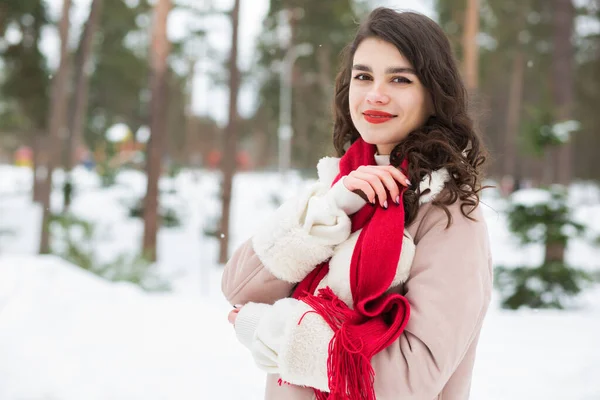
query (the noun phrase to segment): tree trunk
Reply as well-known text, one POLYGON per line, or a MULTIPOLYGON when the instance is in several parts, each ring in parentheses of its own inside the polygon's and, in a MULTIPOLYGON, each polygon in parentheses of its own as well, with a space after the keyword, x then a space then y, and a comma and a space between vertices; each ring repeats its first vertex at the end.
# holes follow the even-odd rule
POLYGON ((466 86, 470 93, 472 93, 476 91, 478 87, 478 50, 477 35, 479 31, 479 0, 467 0, 467 9, 465 15, 464 35, 463 36, 464 74, 466 86))
POLYGON ((515 52, 513 56, 513 64, 508 96, 506 130, 504 145, 503 164, 503 174, 509 176, 514 179, 522 178, 521 173, 518 169, 518 141, 520 122, 520 118, 523 99, 523 94, 525 67, 525 54, 519 42, 519 36, 526 23, 526 17, 529 11, 529 6, 527 1, 521 1, 519 10, 516 33, 514 39, 515 52))
POLYGON ((228 253, 230 214, 233 180, 233 176, 235 172, 237 147, 237 118, 238 120, 237 102, 240 83, 240 73, 237 64, 238 40, 239 16, 240 0, 235 0, 231 15, 232 27, 231 53, 229 62, 230 78, 229 115, 229 120, 225 132, 224 149, 221 164, 223 180, 222 185, 222 214, 220 224, 220 240, 219 263, 223 264, 227 262, 228 257, 228 253))
POLYGON ((552 242, 554 243, 545 243, 545 253, 544 262, 547 263, 556 262, 560 262, 560 263, 564 262, 565 245, 561 243, 552 242))
POLYGON ((520 116, 522 100, 523 84, 523 80, 525 68, 524 54, 521 49, 517 49, 513 61, 513 65, 509 91, 508 102, 507 123, 506 128, 504 153, 503 156, 503 173, 513 178, 516 178, 517 170, 517 160, 518 146, 517 141, 520 122, 520 116))
POLYGON ((50 253, 49 225, 50 212, 50 203, 52 187, 52 173, 59 160, 61 137, 65 129, 66 116, 67 112, 69 73, 70 73, 68 43, 69 29, 69 14, 71 6, 71 0, 64 0, 61 19, 59 25, 60 49, 60 62, 52 81, 50 110, 48 121, 48 138, 46 150, 48 154, 45 165, 41 163, 36 167, 34 179, 41 182, 39 194, 41 204, 43 209, 40 244, 39 250, 41 254, 50 253), (41 180, 37 173, 45 174, 45 179, 41 180))
POLYGON ((185 97, 186 101, 185 110, 185 121, 184 136, 180 154, 180 159, 184 164, 189 165, 193 164, 192 155, 196 151, 194 144, 194 136, 198 135, 198 130, 195 122, 195 118, 192 105, 193 101, 192 88, 194 84, 195 74, 195 67, 197 60, 196 58, 190 58, 188 61, 188 71, 187 83, 188 89, 185 97))
MULTIPOLYGON (((554 0, 553 21, 553 45, 554 49, 552 63, 552 85, 555 108, 556 112, 555 117, 556 122, 572 119, 572 108, 575 96, 574 77, 574 48, 572 40, 575 12, 572 0, 554 0)), ((568 141, 556 151, 557 172, 556 177, 559 183, 567 185, 572 179, 572 141, 568 141)))
POLYGON ((158 184, 162 167, 162 158, 165 146, 167 113, 167 96, 168 92, 167 81, 168 68, 167 59, 171 47, 167 37, 167 19, 172 6, 171 0, 157 0, 154 11, 154 23, 150 54, 151 70, 151 109, 150 124, 151 136, 148 143, 146 164, 147 180, 147 190, 144 202, 143 210, 144 230, 142 250, 144 257, 151 261, 157 261, 157 234, 159 223, 158 213, 159 191, 158 184))
MULTIPOLYGON (((94 37, 100 17, 103 0, 93 0, 91 6, 89 15, 82 34, 80 49, 75 64, 75 91, 72 110, 69 127, 69 134, 66 147, 67 153, 65 169, 66 176, 65 185, 71 184, 71 171, 77 162, 77 150, 84 141, 83 139, 84 123, 87 112, 89 84, 89 79, 91 71, 90 64, 94 37)), ((71 196, 65 195, 64 202, 63 211, 67 211, 70 205, 71 196)), ((66 186, 65 187, 65 193, 67 193, 66 186)))

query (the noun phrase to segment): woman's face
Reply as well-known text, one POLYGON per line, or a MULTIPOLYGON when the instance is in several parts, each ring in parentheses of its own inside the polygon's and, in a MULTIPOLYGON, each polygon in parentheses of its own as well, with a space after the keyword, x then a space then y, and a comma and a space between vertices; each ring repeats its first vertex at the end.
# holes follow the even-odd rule
POLYGON ((365 142, 376 145, 379 154, 390 154, 393 148, 405 138, 409 133, 422 126, 433 113, 433 107, 429 93, 418 79, 412 66, 393 44, 377 38, 367 38, 360 43, 354 55, 351 80, 349 90, 349 104, 352 121, 365 142))

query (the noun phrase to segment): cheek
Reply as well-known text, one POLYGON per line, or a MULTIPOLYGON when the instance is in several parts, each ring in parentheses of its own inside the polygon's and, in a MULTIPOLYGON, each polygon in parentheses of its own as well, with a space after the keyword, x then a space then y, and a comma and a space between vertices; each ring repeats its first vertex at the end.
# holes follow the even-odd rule
POLYGON ((348 95, 350 111, 354 113, 357 106, 360 102, 358 92, 355 88, 351 85, 349 89, 349 93, 348 95))
POLYGON ((349 109, 352 121, 356 123, 357 114, 358 114, 360 106, 362 99, 361 101, 360 91, 356 90, 351 87, 350 86, 348 98, 349 104, 349 109))
POLYGON ((419 93, 415 93, 414 95, 407 99, 409 103, 408 104, 411 110, 412 110, 411 114, 416 118, 420 120, 424 116, 428 115, 429 113, 428 107, 427 103, 426 98, 419 93))

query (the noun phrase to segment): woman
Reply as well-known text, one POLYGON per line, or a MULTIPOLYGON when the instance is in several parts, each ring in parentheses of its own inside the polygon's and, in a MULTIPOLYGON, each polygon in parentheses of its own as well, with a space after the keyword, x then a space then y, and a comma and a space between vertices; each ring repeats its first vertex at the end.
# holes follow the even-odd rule
POLYGON ((223 274, 223 292, 232 305, 238 305, 229 315, 239 340, 250 349, 257 365, 268 373, 266 399, 390 399, 449 400, 468 399, 478 337, 490 300, 492 285, 491 259, 486 225, 479 207, 480 169, 484 161, 483 150, 467 112, 467 96, 447 39, 437 24, 423 15, 377 8, 360 27, 353 42, 347 48, 335 89, 335 120, 333 140, 340 158, 323 158, 317 166, 319 181, 303 195, 282 205, 248 242, 239 248, 228 263, 223 274))

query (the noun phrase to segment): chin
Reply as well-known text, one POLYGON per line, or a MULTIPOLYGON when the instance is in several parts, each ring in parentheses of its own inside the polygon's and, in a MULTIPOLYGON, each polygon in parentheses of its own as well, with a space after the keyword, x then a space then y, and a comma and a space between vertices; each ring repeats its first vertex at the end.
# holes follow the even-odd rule
POLYGON ((381 133, 377 133, 367 130, 362 130, 364 131, 359 131, 360 135, 365 142, 372 145, 388 145, 387 141, 382 142, 381 140, 385 135, 381 133))

